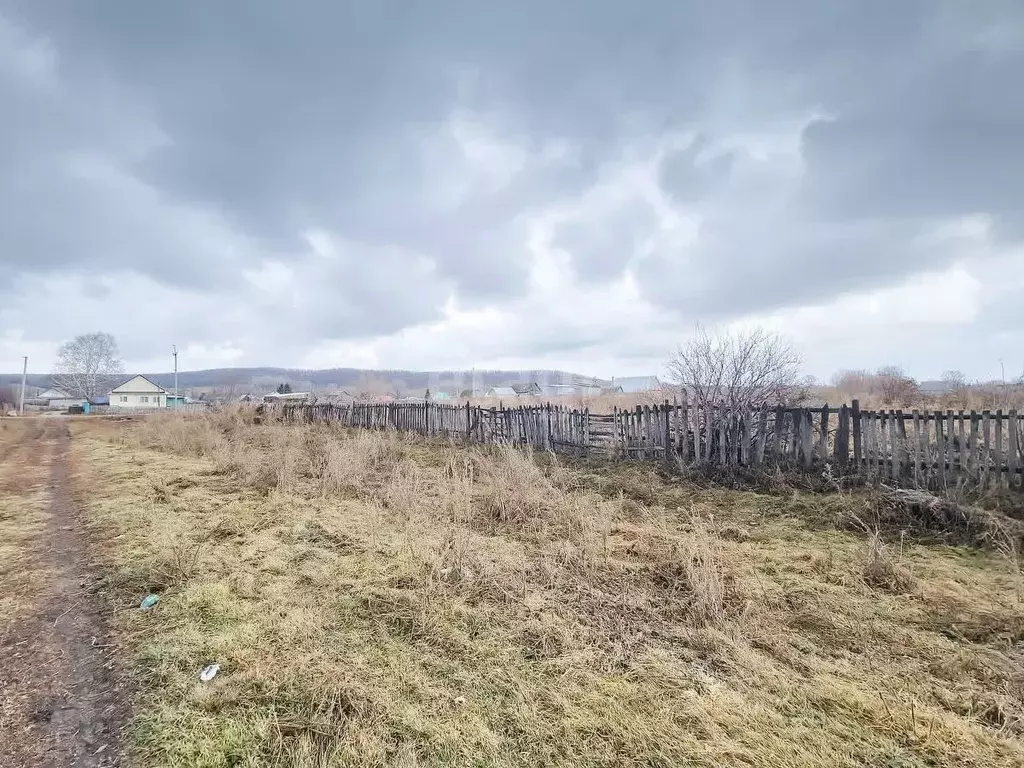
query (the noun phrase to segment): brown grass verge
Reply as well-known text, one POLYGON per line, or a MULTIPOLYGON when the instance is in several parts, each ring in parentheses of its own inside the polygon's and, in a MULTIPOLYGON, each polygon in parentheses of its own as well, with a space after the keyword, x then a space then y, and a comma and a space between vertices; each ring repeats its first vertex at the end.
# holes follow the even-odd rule
POLYGON ((245 414, 74 426, 73 454, 81 474, 104 479, 82 489, 97 535, 106 540, 105 566, 127 609, 151 589, 163 595, 155 613, 119 613, 145 692, 133 733, 141 765, 393 765, 416 766, 508 765, 1009 766, 1024 762, 1024 668, 1019 647, 1024 616, 1006 560, 983 550, 903 541, 902 550, 873 537, 804 523, 865 509, 861 494, 766 494, 666 482, 647 467, 573 468, 506 449, 463 448, 398 435, 249 423, 245 414), (222 663, 222 673, 209 685, 196 681, 202 665, 222 663))

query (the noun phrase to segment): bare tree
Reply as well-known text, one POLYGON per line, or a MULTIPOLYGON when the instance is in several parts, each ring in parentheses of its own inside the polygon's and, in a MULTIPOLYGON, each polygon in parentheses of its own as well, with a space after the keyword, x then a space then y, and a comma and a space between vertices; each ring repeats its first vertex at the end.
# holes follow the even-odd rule
POLYGON ((766 404, 788 404, 797 399, 802 389, 798 380, 802 359, 788 340, 778 334, 760 328, 736 333, 721 332, 711 333, 699 325, 695 336, 677 350, 667 365, 671 379, 679 388, 688 401, 700 407, 710 403, 738 407, 754 407, 766 404))
POLYGON ((879 369, 876 374, 876 386, 883 403, 887 405, 897 404, 902 405, 909 405, 920 398, 920 389, 918 383, 898 366, 886 366, 879 369))
POLYGON ((958 370, 947 370, 941 375, 941 381, 952 391, 962 390, 968 386, 967 378, 964 373, 958 370))
POLYGON ((93 400, 99 395, 105 393, 112 384, 112 380, 123 372, 122 364, 119 358, 116 340, 109 333, 95 332, 78 336, 60 346, 52 379, 55 386, 70 395, 93 400))

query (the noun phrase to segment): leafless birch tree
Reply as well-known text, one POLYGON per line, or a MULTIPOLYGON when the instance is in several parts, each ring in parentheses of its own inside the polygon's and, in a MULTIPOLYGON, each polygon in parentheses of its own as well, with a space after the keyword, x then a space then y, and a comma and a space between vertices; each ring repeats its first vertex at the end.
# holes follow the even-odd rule
POLYGON ((59 347, 53 378, 54 386, 72 396, 93 400, 99 395, 106 393, 123 370, 116 341, 112 335, 101 331, 77 336, 59 347))

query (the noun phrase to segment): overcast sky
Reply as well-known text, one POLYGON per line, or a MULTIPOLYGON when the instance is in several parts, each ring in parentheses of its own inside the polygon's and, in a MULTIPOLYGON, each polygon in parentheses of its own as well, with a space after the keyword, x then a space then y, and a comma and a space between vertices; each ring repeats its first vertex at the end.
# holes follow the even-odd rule
POLYGON ((625 0, 244 1, 0 0, 0 371, 16 371, 27 353, 32 371, 48 371, 60 341, 95 329, 115 333, 129 370, 168 370, 172 343, 179 345, 183 369, 257 364, 308 367, 552 367, 599 375, 659 373, 668 355, 696 324, 766 324, 793 337, 811 373, 826 378, 834 369, 898 364, 923 379, 955 366, 974 378, 1018 374, 1024 366, 1024 7, 1020 0, 866 2, 625 0))

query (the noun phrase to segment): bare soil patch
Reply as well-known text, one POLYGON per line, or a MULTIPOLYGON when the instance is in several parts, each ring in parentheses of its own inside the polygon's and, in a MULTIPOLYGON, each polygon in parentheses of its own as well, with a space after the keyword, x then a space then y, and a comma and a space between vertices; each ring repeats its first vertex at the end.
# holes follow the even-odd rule
POLYGON ((4 767, 19 768, 42 766, 96 768, 120 765, 119 737, 129 710, 115 653, 115 643, 104 617, 102 599, 93 590, 86 538, 78 509, 71 499, 68 471, 68 432, 64 420, 26 420, 15 425, 5 424, 0 479, 6 494, 0 508, 0 535, 10 544, 10 558, 0 570, 0 587, 5 593, 4 619, 0 625, 0 729, 4 734, 4 767))

